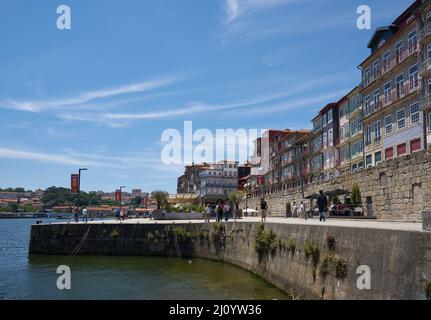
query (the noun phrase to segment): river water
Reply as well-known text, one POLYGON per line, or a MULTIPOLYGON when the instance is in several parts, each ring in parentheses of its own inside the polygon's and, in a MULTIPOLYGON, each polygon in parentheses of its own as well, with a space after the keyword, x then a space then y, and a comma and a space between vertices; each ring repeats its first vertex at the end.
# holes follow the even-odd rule
POLYGON ((0 219, 0 299, 119 299, 123 300, 146 299, 288 299, 287 295, 262 279, 245 270, 228 264, 198 259, 191 260, 178 258, 152 257, 123 257, 79 256, 70 259, 60 256, 36 256, 28 257, 28 244, 31 224, 35 223, 35 219, 0 219), (58 290, 56 284, 58 275, 56 271, 59 265, 68 265, 71 269, 71 290, 58 290))

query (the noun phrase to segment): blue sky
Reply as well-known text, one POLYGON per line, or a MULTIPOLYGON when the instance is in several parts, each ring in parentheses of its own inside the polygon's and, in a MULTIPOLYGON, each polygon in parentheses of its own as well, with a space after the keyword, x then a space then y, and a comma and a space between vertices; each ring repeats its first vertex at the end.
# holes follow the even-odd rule
POLYGON ((392 22, 413 1, 289 0, 167 0, 149 1, 135 0, 113 1, 102 0, 82 1, 2 0, 0 6, 0 187, 46 188, 53 185, 69 187, 69 176, 80 167, 89 167, 82 180, 82 189, 111 191, 121 185, 148 191, 159 189, 175 192, 177 178, 183 170, 182 166, 166 166, 161 161, 161 133, 170 127, 182 131, 184 121, 193 121, 193 129, 206 128, 214 132, 219 128, 309 128, 316 112, 328 102, 335 101, 355 86, 361 78, 357 65, 370 53, 366 46, 375 28, 392 22), (356 8, 363 4, 370 5, 372 12, 372 30, 356 29, 356 8), (72 29, 59 31, 56 26, 57 7, 62 4, 70 5, 72 15, 72 29))

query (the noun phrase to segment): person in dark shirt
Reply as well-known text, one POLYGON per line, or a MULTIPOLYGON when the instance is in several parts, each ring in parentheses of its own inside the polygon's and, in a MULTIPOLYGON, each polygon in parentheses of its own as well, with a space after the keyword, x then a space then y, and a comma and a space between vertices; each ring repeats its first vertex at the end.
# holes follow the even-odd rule
POLYGON ((261 216, 262 222, 266 221, 267 211, 268 208, 267 203, 262 197, 260 204, 261 212, 261 216))
POLYGON ((319 221, 326 221, 325 212, 326 208, 328 204, 328 201, 322 190, 320 190, 319 193, 319 195, 317 199, 317 204, 319 211, 319 221))

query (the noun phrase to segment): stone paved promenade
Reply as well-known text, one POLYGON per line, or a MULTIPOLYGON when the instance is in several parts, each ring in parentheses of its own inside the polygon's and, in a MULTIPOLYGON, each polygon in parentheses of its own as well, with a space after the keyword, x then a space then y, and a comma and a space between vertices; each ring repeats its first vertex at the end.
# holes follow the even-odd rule
MULTIPOLYGON (((300 218, 267 217, 267 223, 278 223, 304 225, 323 225, 345 227, 352 227, 357 228, 359 227, 371 229, 401 230, 410 231, 422 231, 422 223, 418 222, 393 222, 373 220, 336 219, 329 218, 324 222, 319 222, 319 218, 315 217, 306 221, 300 218)), ((139 219, 129 219, 120 222, 113 219, 112 220, 94 221, 89 221, 88 224, 110 224, 121 223, 134 224, 138 223, 143 224, 154 223, 161 224, 184 223, 203 223, 205 220, 152 220, 141 218, 139 219)), ((230 218, 229 222, 261 222, 260 217, 249 217, 235 220, 230 218)), ((62 224, 66 222, 58 222, 62 224)), ((69 223, 73 224, 76 222, 71 222, 69 223)), ((210 221, 214 223, 214 220, 210 221)), ((78 222, 81 224, 84 222, 78 222)))

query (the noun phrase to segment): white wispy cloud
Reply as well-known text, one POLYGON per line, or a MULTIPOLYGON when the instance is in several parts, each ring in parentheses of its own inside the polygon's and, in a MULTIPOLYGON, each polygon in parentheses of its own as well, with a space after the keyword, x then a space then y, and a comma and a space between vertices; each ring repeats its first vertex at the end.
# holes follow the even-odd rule
POLYGON ((122 95, 136 93, 140 93, 156 89, 171 84, 179 79, 175 77, 166 77, 168 78, 155 79, 138 83, 115 87, 85 92, 74 96, 57 99, 41 100, 29 100, 25 101, 10 99, 6 99, 0 100, 0 107, 13 109, 32 112, 39 112, 52 109, 59 109, 67 107, 80 106, 87 109, 91 108, 91 106, 85 104, 98 99, 102 99, 122 95))
POLYGON ((237 19, 244 14, 257 10, 272 8, 280 5, 290 3, 298 0, 225 0, 224 7, 225 12, 226 16, 226 23, 228 24, 233 22, 237 19))
POLYGON ((254 106, 275 101, 280 99, 284 99, 295 94, 302 92, 315 86, 325 84, 332 81, 332 77, 323 77, 310 81, 304 82, 298 85, 292 86, 285 90, 241 100, 219 104, 215 104, 203 102, 191 102, 183 106, 149 112, 131 113, 105 113, 90 115, 91 114, 69 113, 60 114, 61 119, 79 121, 103 123, 112 127, 120 127, 128 125, 130 121, 158 119, 196 114, 200 113, 218 111, 232 109, 243 108, 247 107, 249 111, 254 106))
POLYGON ((303 98, 291 100, 278 104, 273 105, 263 108, 250 110, 246 115, 264 114, 269 112, 273 113, 280 112, 297 109, 310 106, 317 110, 325 104, 330 102, 337 101, 349 91, 349 89, 342 89, 344 90, 339 90, 325 94, 321 95, 321 94, 314 96, 303 98))
POLYGON ((0 158, 18 159, 35 161, 48 162, 62 164, 67 165, 86 166, 105 167, 109 167, 118 168, 118 166, 104 162, 98 162, 77 158, 72 157, 69 155, 60 154, 56 153, 45 153, 26 150, 22 150, 9 148, 0 148, 0 158))

